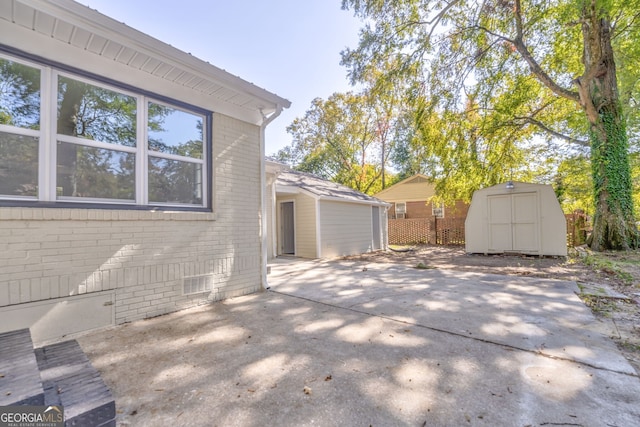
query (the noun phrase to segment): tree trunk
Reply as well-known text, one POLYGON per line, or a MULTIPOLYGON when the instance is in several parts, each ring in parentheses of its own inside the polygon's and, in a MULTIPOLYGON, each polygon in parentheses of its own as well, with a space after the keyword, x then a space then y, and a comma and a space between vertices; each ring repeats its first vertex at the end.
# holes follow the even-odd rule
POLYGON ((605 12, 596 5, 597 0, 583 2, 582 15, 583 19, 582 28, 584 43, 583 62, 585 66, 585 73, 576 80, 580 97, 580 104, 585 111, 590 125, 591 159, 596 208, 593 223, 593 231, 588 241, 589 246, 594 250, 599 251, 610 249, 616 250, 637 248, 640 242, 633 211, 632 190, 625 119, 623 115, 618 93, 615 64, 611 42, 610 23, 605 12))

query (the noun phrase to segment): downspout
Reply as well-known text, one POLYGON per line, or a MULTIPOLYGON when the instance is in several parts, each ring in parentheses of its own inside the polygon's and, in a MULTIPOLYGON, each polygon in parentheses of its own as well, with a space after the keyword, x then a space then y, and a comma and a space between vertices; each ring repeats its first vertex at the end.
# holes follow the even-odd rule
POLYGON ((262 122, 260 126, 260 184, 260 198, 261 202, 260 221, 261 247, 261 287, 263 291, 268 288, 267 275, 267 232, 268 228, 267 224, 266 193, 266 185, 265 146, 265 133, 266 127, 282 113, 283 107, 278 104, 275 112, 268 116, 265 115, 262 109, 259 110, 262 117, 262 122))

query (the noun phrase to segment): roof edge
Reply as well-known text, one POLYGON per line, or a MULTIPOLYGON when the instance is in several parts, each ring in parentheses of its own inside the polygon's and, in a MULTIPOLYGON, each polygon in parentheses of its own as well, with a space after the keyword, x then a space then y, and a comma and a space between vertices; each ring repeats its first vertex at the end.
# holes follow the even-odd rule
POLYGON ((275 107, 288 108, 292 105, 290 101, 207 62, 151 36, 112 18, 96 10, 72 0, 16 0, 26 5, 45 12, 59 19, 70 21, 76 25, 80 24, 89 31, 94 32, 104 37, 141 51, 155 58, 159 58, 179 68, 185 68, 202 77, 215 80, 220 84, 230 89, 243 92, 263 101, 270 103, 275 107))

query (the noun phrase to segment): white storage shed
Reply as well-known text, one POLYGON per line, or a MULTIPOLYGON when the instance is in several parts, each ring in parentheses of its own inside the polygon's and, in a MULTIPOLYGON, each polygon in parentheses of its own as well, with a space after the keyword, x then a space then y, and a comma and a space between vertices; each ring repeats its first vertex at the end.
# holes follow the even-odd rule
POLYGON ((509 181, 510 182, 497 185, 476 191, 473 195, 465 226, 466 253, 519 253, 536 255, 567 256, 566 229, 566 220, 552 187, 548 185, 509 181))

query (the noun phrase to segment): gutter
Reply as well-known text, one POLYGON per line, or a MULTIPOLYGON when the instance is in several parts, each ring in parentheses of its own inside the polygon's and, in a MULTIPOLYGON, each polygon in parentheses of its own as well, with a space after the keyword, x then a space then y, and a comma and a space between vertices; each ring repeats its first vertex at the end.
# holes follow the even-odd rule
POLYGON ((259 137, 260 143, 260 198, 261 202, 260 219, 261 257, 261 284, 262 290, 268 289, 267 274, 267 232, 268 228, 267 224, 266 199, 267 195, 266 188, 266 175, 265 136, 265 131, 267 126, 280 115, 285 107, 280 104, 276 104, 276 109, 271 115, 266 116, 262 108, 259 110, 262 117, 262 122, 260 126, 260 133, 259 137))

